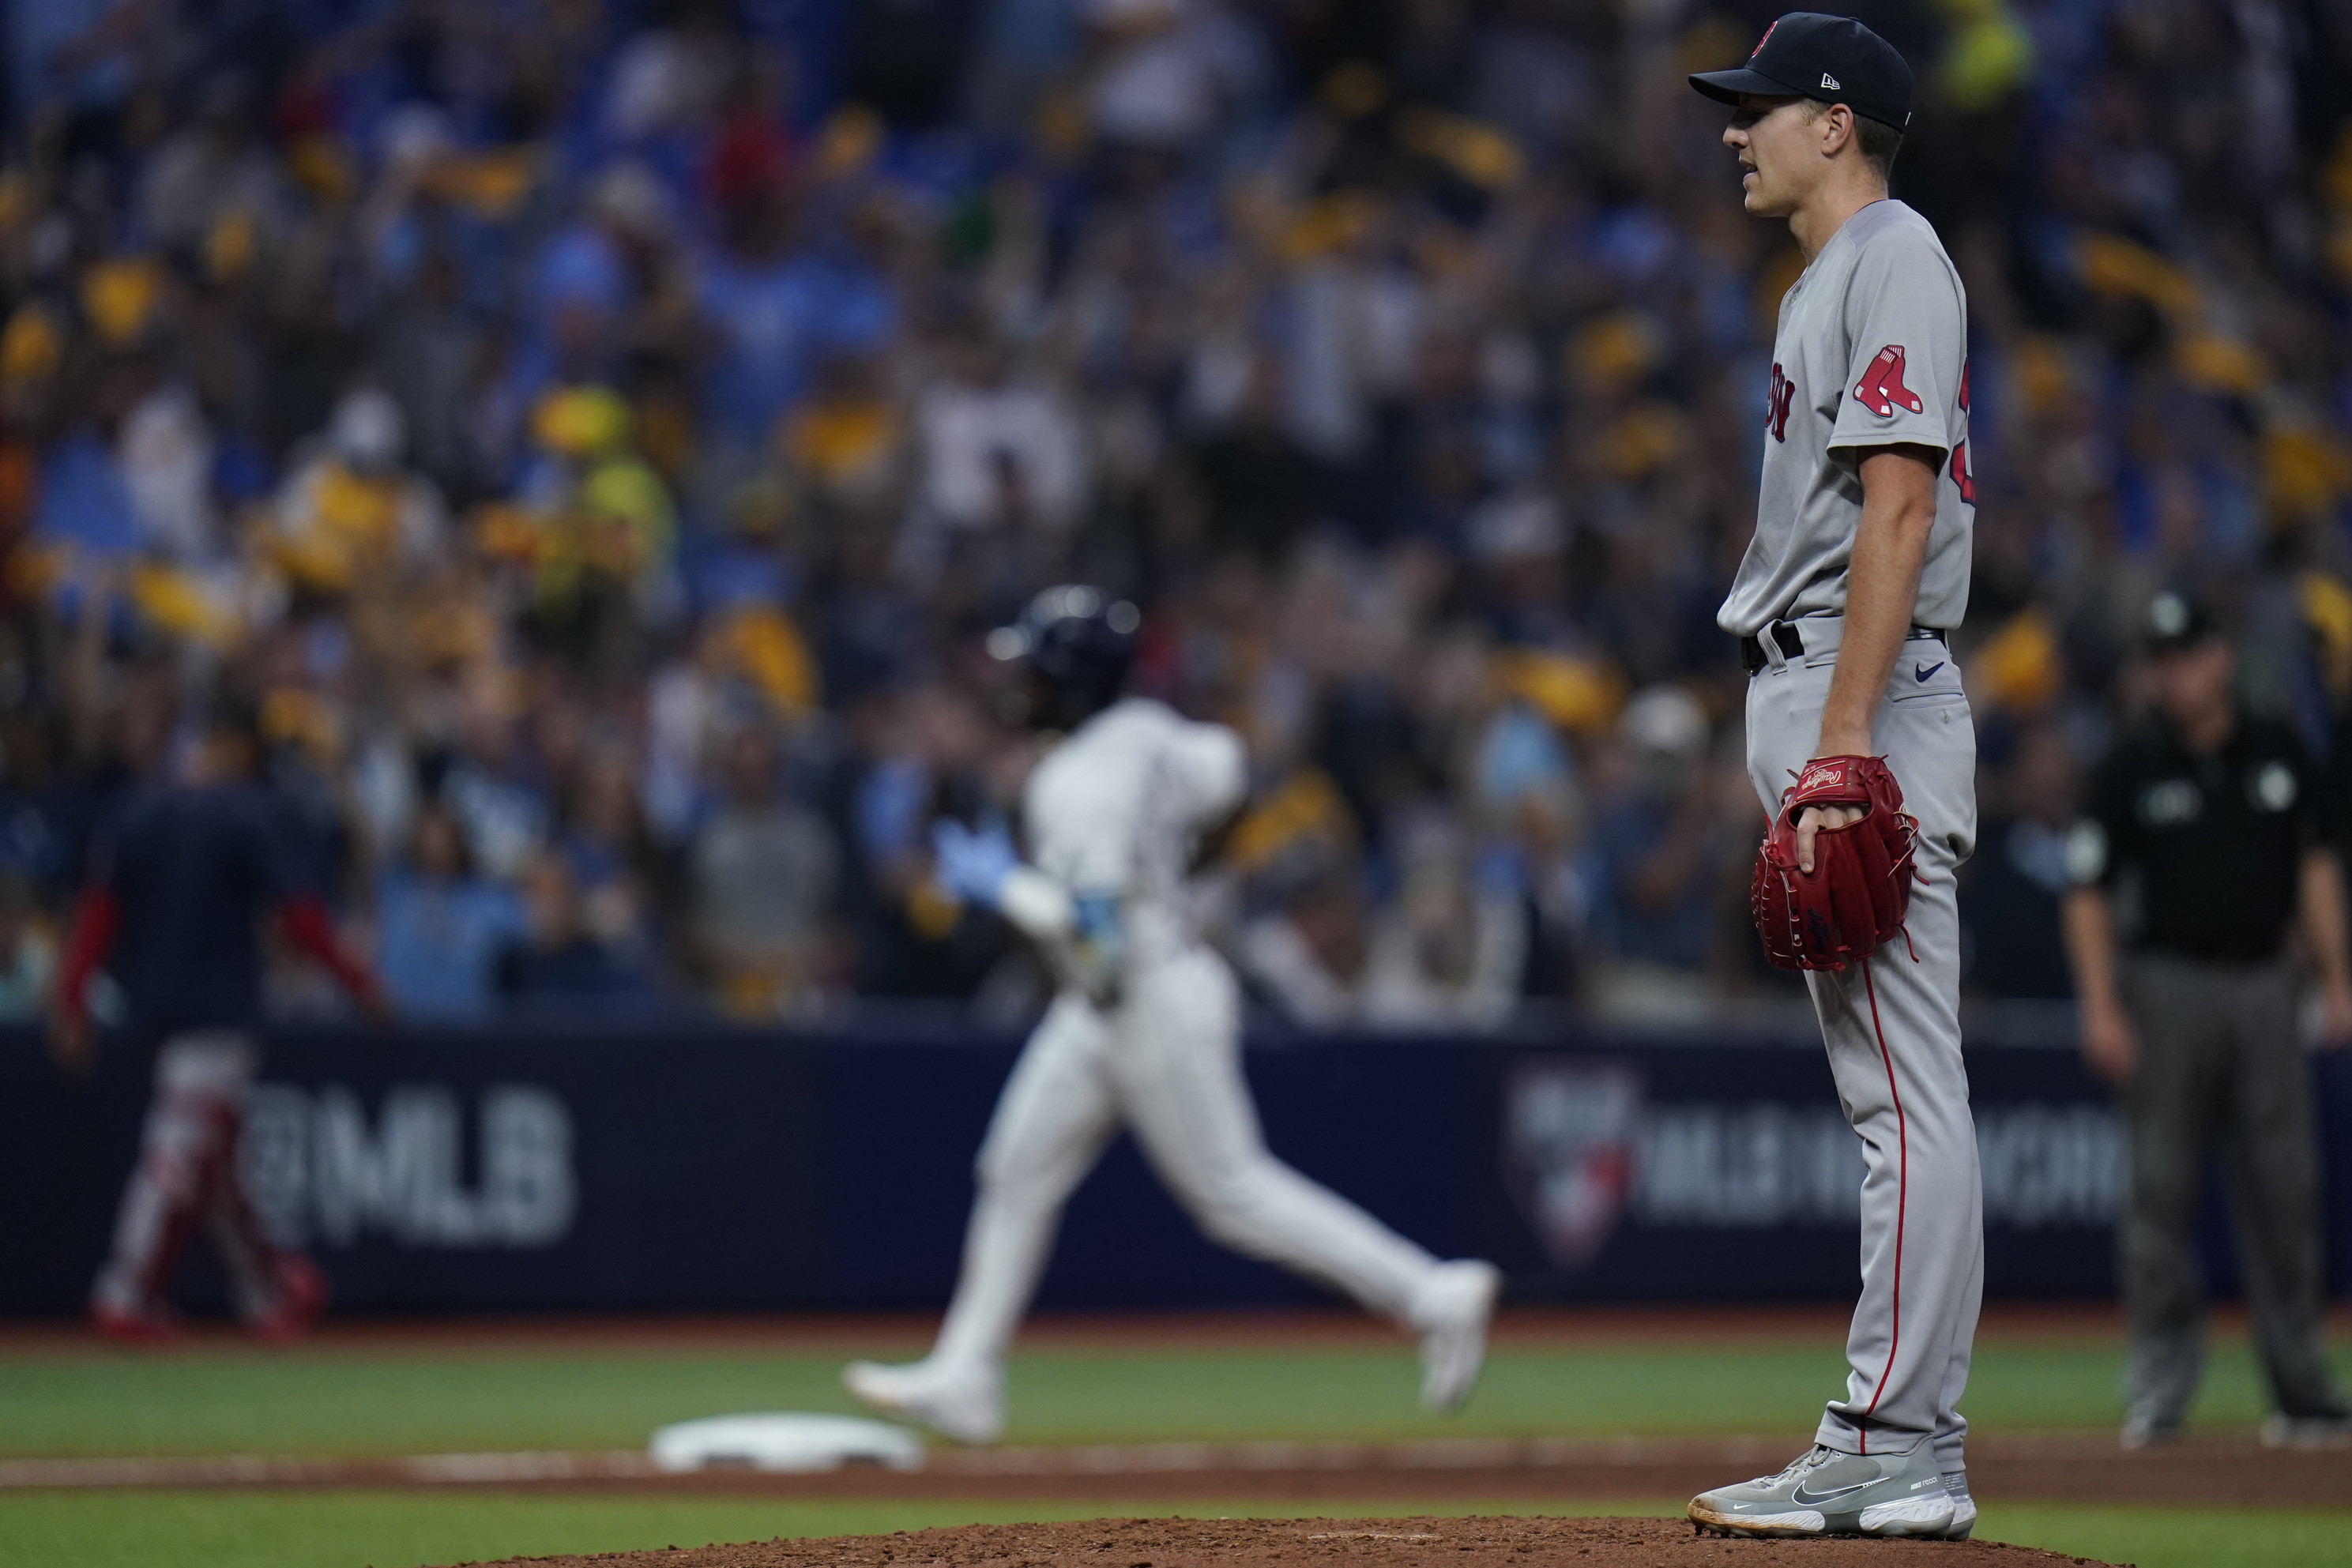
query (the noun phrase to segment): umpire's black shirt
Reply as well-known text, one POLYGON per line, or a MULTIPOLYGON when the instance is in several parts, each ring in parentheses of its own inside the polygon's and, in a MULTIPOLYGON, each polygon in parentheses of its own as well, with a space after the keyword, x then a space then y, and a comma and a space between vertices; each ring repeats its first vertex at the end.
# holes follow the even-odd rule
POLYGON ((2074 883, 2112 888, 2126 875, 2137 880, 2140 915, 2132 946, 2207 961, 2249 963, 2269 960, 2280 954, 2297 910, 2300 862, 2307 851, 2323 843, 2326 825, 2321 781, 2308 750, 2285 725, 2240 715, 2224 746, 2204 757, 2191 751, 2168 719, 2156 716, 2119 740, 2095 771, 2087 813, 2069 841, 2069 870, 2074 883))

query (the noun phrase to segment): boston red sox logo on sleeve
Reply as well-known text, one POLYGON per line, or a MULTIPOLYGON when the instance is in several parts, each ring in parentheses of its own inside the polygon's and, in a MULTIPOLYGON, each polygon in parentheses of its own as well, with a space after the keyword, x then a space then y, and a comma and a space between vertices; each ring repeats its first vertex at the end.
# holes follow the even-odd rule
POLYGON ((1902 377, 1906 359, 1904 347, 1890 344, 1878 350, 1854 390, 1854 396, 1881 419, 1892 417, 1897 404, 1915 413, 1924 413, 1923 400, 1905 386, 1902 377))

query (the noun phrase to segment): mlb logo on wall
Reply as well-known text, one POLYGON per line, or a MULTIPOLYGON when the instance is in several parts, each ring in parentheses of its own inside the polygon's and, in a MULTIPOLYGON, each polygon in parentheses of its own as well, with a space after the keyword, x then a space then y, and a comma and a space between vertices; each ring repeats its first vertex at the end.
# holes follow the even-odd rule
POLYGON ((367 1237, 383 1235, 406 1249, 531 1250, 557 1246, 570 1234, 580 1206, 573 1119, 563 1100, 550 1088, 530 1084, 494 1084, 473 1098, 442 1083, 396 1083, 384 1092, 373 1116, 352 1087, 258 1084, 242 1152, 247 1186, 274 1239, 285 1245, 347 1249, 367 1237), (467 1160, 467 1124, 474 1132, 473 1160, 467 1160))
POLYGON ((1646 1091, 1637 1071, 1621 1063, 1529 1061, 1514 1067, 1506 1084, 1503 1152, 1505 1185, 1552 1265, 1566 1273, 1580 1270, 1596 1258, 1616 1231, 1624 1215, 1634 1178, 1636 1140, 1646 1091))

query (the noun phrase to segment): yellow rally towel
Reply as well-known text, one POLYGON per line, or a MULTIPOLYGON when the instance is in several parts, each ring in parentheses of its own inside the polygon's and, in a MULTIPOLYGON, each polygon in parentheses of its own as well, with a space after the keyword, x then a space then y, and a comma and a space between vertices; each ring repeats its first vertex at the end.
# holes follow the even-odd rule
POLYGON ((1593 662, 1539 649, 1513 649, 1496 655, 1491 678, 1500 691, 1527 702, 1554 725, 1568 731, 1589 734, 1604 730, 1614 723, 1625 701, 1625 682, 1615 670, 1593 662))
POLYGON ((2021 711, 2037 710, 2058 695, 2063 681, 2056 635, 2046 612, 2038 606, 2028 606, 2008 620, 1979 650, 1973 660, 1977 687, 1990 704, 2021 711))
POLYGON ((785 717, 797 717, 814 709, 820 697, 820 680, 815 660, 797 628, 782 612, 769 604, 746 604, 732 611, 721 623, 717 635, 729 662, 785 717))

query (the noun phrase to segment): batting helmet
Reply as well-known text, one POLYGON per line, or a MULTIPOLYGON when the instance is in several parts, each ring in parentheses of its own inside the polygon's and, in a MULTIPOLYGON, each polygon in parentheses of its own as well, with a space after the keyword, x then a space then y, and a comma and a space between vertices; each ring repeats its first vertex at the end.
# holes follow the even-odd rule
POLYGON ((1071 725, 1117 698, 1137 657, 1141 614, 1134 604, 1087 585, 1060 585, 1038 592, 1013 623, 990 632, 987 649, 996 660, 1024 662, 1052 693, 1051 713, 1035 716, 1063 725, 1071 725))

